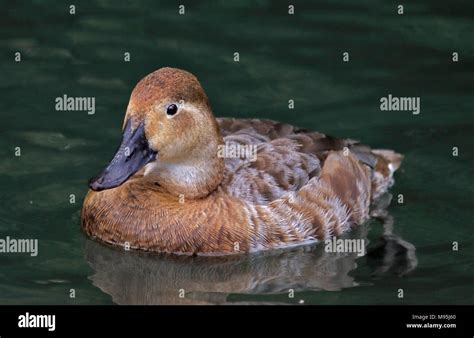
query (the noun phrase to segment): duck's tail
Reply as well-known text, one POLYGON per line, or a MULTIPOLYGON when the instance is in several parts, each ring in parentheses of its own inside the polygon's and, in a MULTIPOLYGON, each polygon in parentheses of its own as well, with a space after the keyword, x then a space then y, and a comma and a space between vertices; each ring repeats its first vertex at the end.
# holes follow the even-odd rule
POLYGON ((371 152, 376 156, 377 160, 373 173, 371 182, 372 186, 372 201, 383 195, 394 183, 393 173, 399 168, 404 156, 391 150, 383 149, 376 149, 371 152))

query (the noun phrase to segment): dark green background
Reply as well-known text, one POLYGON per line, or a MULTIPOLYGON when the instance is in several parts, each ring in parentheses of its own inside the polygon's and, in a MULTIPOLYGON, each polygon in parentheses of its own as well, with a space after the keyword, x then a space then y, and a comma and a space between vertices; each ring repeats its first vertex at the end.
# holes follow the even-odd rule
MULTIPOLYGON (((175 263, 173 258, 157 256, 136 264, 143 256, 100 247, 92 253, 101 259, 113 255, 109 265, 126 260, 119 273, 109 272, 107 288, 92 282, 100 267, 91 268, 90 247, 94 247, 79 230, 79 212, 87 187, 87 180, 101 169, 111 157, 120 138, 120 127, 131 90, 143 76, 163 66, 183 68, 195 74, 205 88, 216 116, 272 118, 339 136, 359 139, 375 148, 392 148, 406 156, 392 192, 404 195, 404 204, 391 203, 390 212, 395 220, 395 233, 417 247, 418 268, 407 276, 399 277, 389 273, 374 278, 364 258, 356 260, 357 267, 348 274, 354 278, 353 287, 339 287, 339 281, 329 281, 325 290, 315 290, 311 285, 313 275, 295 273, 300 265, 317 268, 320 247, 304 254, 286 253, 270 261, 291 274, 283 278, 276 278, 270 288, 259 287, 269 282, 257 272, 267 266, 266 258, 250 257, 235 268, 217 270, 218 278, 238 279, 243 265, 247 274, 255 274, 254 286, 246 291, 210 289, 197 296, 211 301, 296 302, 302 299, 308 304, 473 304, 473 153, 473 1, 444 1, 404 2, 405 15, 398 15, 395 1, 288 1, 296 7, 295 15, 287 15, 287 1, 214 1, 199 5, 194 1, 111 1, 68 1, 62 5, 57 1, 2 1, 0 7, 0 114, 0 237, 36 238, 40 241, 39 256, 0 254, 0 304, 107 304, 114 301, 107 290, 111 288, 131 297, 122 302, 133 302, 133 290, 166 285, 153 269, 175 263), (416 116, 408 112, 380 112, 379 99, 387 95, 421 97, 421 114, 416 116), (55 111, 54 99, 63 95, 96 97, 96 113, 55 111), (294 300, 289 300, 283 290, 293 287, 298 291, 294 300), (341 62, 343 51, 350 52, 350 63, 341 62), (186 7, 186 15, 178 15, 178 6, 182 2, 186 7), (295 99, 295 110, 287 110, 288 99, 295 99), (76 15, 69 15, 69 3, 76 4, 76 15), (123 52, 131 52, 131 62, 123 62, 123 52), (14 62, 15 51, 22 52, 22 62, 14 62), (70 288, 76 289, 76 299, 68 299, 70 288), (452 252, 452 241, 459 241, 459 251, 452 252), (452 62, 453 51, 459 52, 459 63, 452 62), (22 157, 14 157, 14 149, 21 146, 22 157), (452 157, 452 147, 459 147, 459 157, 452 157), (76 194, 76 204, 69 204, 69 194, 76 194), (404 289, 404 299, 397 299, 398 288, 404 289), (240 52, 240 63, 233 62, 233 54, 240 52)), ((188 274, 198 264, 190 259, 172 265, 177 274, 205 285, 203 278, 212 285, 214 261, 199 263, 202 269, 188 274)), ((369 239, 376 239, 382 231, 379 223, 369 225, 369 239)))

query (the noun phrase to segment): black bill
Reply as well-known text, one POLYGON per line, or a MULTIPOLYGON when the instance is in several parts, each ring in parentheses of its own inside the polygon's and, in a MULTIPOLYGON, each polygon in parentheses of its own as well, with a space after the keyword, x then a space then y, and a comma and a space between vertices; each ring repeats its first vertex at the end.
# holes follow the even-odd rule
POLYGON ((148 142, 145 135, 144 126, 143 121, 136 129, 132 130, 131 121, 129 118, 124 129, 122 141, 114 157, 107 167, 97 176, 89 181, 89 185, 92 190, 99 191, 116 187, 120 185, 144 166, 148 163, 154 160, 156 156, 156 152, 150 149, 148 142))

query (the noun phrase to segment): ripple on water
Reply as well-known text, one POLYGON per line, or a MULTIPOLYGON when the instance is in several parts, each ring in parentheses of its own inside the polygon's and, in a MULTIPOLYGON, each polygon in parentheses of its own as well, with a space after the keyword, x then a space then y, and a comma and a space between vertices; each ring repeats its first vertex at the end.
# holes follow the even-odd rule
POLYGON ((86 152, 78 153, 72 151, 93 144, 85 139, 67 137, 63 134, 58 132, 44 132, 24 131, 22 132, 7 132, 3 133, 3 143, 9 144, 10 148, 4 148, 3 159, 0 163, 0 173, 12 177, 18 177, 28 175, 38 174, 64 170, 69 167, 76 166, 86 162, 87 156, 86 152), (19 149, 19 156, 16 156, 19 149))

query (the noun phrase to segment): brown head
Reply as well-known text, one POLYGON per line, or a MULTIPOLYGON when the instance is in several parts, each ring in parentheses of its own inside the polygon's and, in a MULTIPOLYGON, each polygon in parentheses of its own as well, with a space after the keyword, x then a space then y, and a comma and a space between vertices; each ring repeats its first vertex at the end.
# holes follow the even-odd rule
POLYGON ((91 189, 98 191, 119 186, 140 169, 144 168, 144 179, 162 186, 171 193, 177 195, 182 194, 186 197, 197 198, 206 196, 218 186, 222 179, 224 167, 223 159, 217 156, 218 146, 223 143, 218 126, 210 107, 206 94, 195 76, 183 70, 172 68, 161 68, 142 79, 136 86, 131 95, 123 125, 123 136, 122 143, 108 167, 90 183, 91 189))

